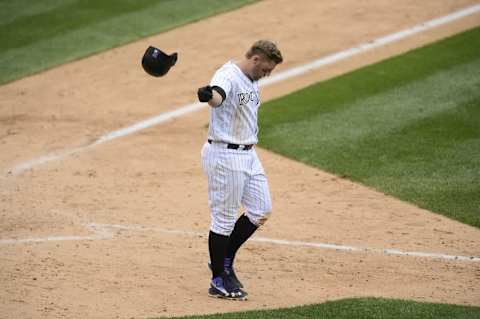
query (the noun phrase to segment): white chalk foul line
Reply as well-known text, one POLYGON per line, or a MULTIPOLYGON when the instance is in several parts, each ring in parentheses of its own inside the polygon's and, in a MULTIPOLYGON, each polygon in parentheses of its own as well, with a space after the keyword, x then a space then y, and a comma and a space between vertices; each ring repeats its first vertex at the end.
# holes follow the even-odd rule
POLYGON ((396 249, 385 249, 339 245, 333 244, 298 241, 293 241, 255 237, 253 241, 270 243, 280 245, 317 248, 353 252, 362 252, 381 253, 389 255, 394 255, 418 257, 433 258, 439 259, 454 260, 465 261, 480 262, 480 257, 470 256, 449 255, 445 254, 425 252, 403 251, 396 249))
POLYGON ((205 107, 202 102, 189 104, 175 110, 163 113, 130 126, 107 133, 99 137, 92 143, 86 146, 69 149, 53 153, 31 160, 22 163, 17 165, 8 171, 6 175, 17 175, 32 168, 51 161, 61 160, 67 156, 84 152, 94 147, 115 139, 135 133, 142 130, 159 124, 183 115, 200 109, 205 107))
POLYGON ((293 77, 301 75, 319 68, 348 58, 353 56, 403 39, 416 34, 454 21, 476 13, 480 12, 480 4, 462 9, 442 17, 434 19, 401 31, 378 38, 343 51, 326 56, 311 62, 273 75, 260 81, 260 85, 269 85, 293 77))
POLYGON ((81 236, 55 236, 39 237, 20 239, 0 239, 0 245, 12 245, 16 244, 37 243, 51 242, 62 241, 78 241, 95 240, 99 240, 112 239, 114 236, 108 227, 95 227, 95 224, 87 224, 86 226, 90 231, 94 233, 93 235, 81 236))
MULTIPOLYGON (((136 225, 101 224, 95 223, 86 224, 86 227, 95 234, 88 236, 52 236, 41 238, 13 239, 6 239, 0 240, 0 244, 5 245, 59 241, 70 241, 101 240, 114 239, 116 235, 113 230, 159 233, 169 235, 175 235, 195 237, 207 237, 206 233, 202 232, 175 230, 171 230, 160 228, 136 225)), ((254 242, 295 247, 303 247, 350 252, 360 252, 393 255, 450 260, 457 261, 480 262, 480 257, 442 254, 438 253, 424 252, 404 251, 396 249, 384 249, 343 245, 324 243, 301 241, 296 241, 258 237, 254 237, 249 240, 254 242)))
MULTIPOLYGON (((283 71, 260 81, 260 86, 267 86, 297 76, 307 73, 319 68, 348 58, 366 51, 371 50, 416 34, 451 22, 465 17, 480 12, 480 4, 471 6, 436 19, 431 20, 404 30, 378 38, 366 43, 361 44, 355 47, 323 57, 306 64, 283 71)), ((17 175, 32 168, 51 161, 60 160, 70 155, 86 151, 91 148, 120 137, 126 136, 147 128, 160 124, 176 117, 199 110, 207 106, 205 103, 193 103, 178 108, 169 112, 163 113, 127 127, 110 132, 100 137, 94 142, 84 147, 80 147, 50 154, 28 161, 19 164, 7 171, 7 175, 17 175)))

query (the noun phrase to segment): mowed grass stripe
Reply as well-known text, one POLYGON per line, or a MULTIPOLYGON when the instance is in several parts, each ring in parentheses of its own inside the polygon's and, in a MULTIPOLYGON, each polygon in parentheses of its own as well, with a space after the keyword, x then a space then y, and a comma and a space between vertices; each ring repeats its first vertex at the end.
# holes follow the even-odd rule
POLYGON ((256 311, 241 312, 211 315, 176 317, 180 319, 290 319, 350 319, 352 318, 359 319, 436 319, 440 318, 459 319, 480 318, 480 308, 476 307, 449 305, 430 303, 424 303, 399 300, 371 298, 347 299, 328 302, 320 304, 281 309, 256 311))
POLYGON ((260 112, 260 141, 262 146, 289 157, 365 184, 404 200, 412 202, 422 207, 480 228, 480 27, 445 40, 325 82, 320 83, 264 105, 260 112))
POLYGON ((6 25, 19 18, 33 16, 37 15, 53 10, 58 7, 62 5, 70 4, 75 2, 78 0, 44 0, 40 1, 22 0, 11 1, 9 0, 0 0, 0 26, 6 25))
POLYGON ((144 37, 166 31, 170 29, 257 1, 257 0, 152 0, 119 0, 114 2, 106 0, 90 1, 86 0, 46 1, 33 1, 22 0, 14 1, 0 0, 0 40, 0 84, 5 83, 36 72, 137 40, 144 37))

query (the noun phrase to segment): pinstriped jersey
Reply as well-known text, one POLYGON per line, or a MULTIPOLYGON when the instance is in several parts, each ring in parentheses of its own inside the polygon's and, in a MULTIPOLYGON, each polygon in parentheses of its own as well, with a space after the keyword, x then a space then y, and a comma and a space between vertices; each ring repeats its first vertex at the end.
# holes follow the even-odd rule
POLYGON ((210 108, 210 117, 208 138, 214 141, 237 144, 256 144, 258 140, 257 136, 258 130, 257 113, 260 105, 260 101, 258 81, 253 81, 248 78, 233 61, 229 61, 217 70, 210 83, 211 86, 219 86, 225 91, 226 97, 222 104, 214 108, 210 108))

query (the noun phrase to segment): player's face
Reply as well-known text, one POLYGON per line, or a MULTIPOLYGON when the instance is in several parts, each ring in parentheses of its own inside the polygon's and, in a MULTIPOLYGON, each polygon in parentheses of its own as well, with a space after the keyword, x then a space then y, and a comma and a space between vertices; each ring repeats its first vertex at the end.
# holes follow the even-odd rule
POLYGON ((256 81, 264 77, 269 76, 275 67, 276 63, 272 61, 265 58, 259 56, 255 56, 254 59, 254 66, 252 70, 252 79, 256 81))

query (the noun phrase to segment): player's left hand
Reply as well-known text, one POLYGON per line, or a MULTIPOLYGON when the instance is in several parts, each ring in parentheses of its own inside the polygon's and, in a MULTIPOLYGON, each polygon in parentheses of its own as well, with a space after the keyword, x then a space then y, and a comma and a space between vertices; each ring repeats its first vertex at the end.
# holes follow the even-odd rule
POLYGON ((212 86, 208 85, 200 88, 199 88, 197 93, 199 101, 202 102, 207 102, 211 100, 213 96, 212 86))

